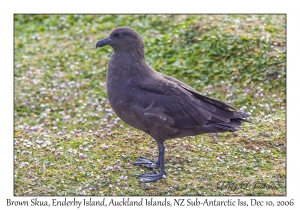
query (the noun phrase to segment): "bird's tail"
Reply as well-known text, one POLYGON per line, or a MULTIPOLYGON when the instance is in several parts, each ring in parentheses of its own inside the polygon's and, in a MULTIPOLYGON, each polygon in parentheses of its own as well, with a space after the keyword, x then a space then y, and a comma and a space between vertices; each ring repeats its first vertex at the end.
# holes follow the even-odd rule
POLYGON ((210 122, 205 125, 204 128, 206 130, 210 133, 228 132, 232 132, 237 131, 241 129, 242 122, 254 123, 244 118, 247 118, 251 116, 251 115, 241 112, 235 112, 236 117, 232 118, 231 118, 229 122, 210 122))
POLYGON ((232 132, 237 131, 241 129, 242 122, 245 120, 241 119, 234 119, 229 122, 215 123, 209 123, 203 127, 208 133, 212 133, 227 132, 232 132))

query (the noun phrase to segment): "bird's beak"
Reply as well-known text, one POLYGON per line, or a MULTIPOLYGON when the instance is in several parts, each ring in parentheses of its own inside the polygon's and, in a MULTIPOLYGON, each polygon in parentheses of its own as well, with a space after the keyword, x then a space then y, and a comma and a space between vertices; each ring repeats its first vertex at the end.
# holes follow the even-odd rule
POLYGON ((105 46, 110 44, 112 41, 110 38, 106 38, 104 39, 103 39, 97 42, 96 44, 96 48, 105 46))

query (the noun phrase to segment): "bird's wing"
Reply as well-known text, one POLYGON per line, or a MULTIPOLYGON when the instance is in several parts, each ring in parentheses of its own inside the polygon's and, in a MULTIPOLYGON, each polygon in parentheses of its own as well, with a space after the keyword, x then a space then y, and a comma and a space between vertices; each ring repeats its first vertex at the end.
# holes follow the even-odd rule
POLYGON ((212 113, 219 114, 231 119, 242 119, 242 121, 248 122, 252 123, 253 122, 243 119, 252 116, 250 115, 242 112, 236 111, 238 110, 234 107, 225 102, 221 101, 217 99, 206 96, 203 95, 191 87, 176 79, 172 77, 162 74, 161 74, 164 78, 177 84, 191 93, 197 98, 201 101, 205 103, 205 107, 210 108, 212 112, 212 113))
POLYGON ((205 96, 200 93, 191 87, 176 79, 172 77, 165 75, 161 74, 164 78, 177 84, 183 88, 190 92, 194 95, 201 100, 202 100, 214 106, 219 107, 226 110, 232 110, 236 111, 236 108, 224 102, 220 101, 220 100, 205 96))
POLYGON ((158 74, 156 78, 149 78, 145 81, 138 82, 136 88, 130 94, 130 100, 134 107, 134 108, 139 115, 144 115, 144 118, 150 123, 166 125, 178 128, 185 128, 200 127, 213 122, 220 123, 224 123, 229 122, 231 118, 236 118, 234 108, 220 101, 203 96, 203 99, 195 96, 196 91, 192 89, 190 91, 189 86, 185 86, 184 83, 173 81, 158 74))
POLYGON ((221 114, 222 110, 226 112, 223 113, 232 119, 241 119, 245 118, 250 117, 250 115, 237 111, 238 110, 234 107, 225 102, 223 102, 217 99, 205 96, 200 93, 191 87, 176 79, 172 77, 162 74, 161 74, 164 78, 177 84, 178 85, 191 93, 197 98, 202 101, 206 103, 206 106, 212 108, 213 112, 221 114))
POLYGON ((154 80, 149 80, 138 83, 136 88, 132 89, 129 94, 129 99, 132 105, 138 114, 138 115, 144 115, 143 117, 139 116, 139 118, 148 118, 148 123, 153 123, 157 125, 161 124, 161 125, 177 127, 183 128, 194 127, 206 124, 211 118, 211 114, 207 111, 199 106, 199 102, 192 94, 171 82, 167 82, 154 80))

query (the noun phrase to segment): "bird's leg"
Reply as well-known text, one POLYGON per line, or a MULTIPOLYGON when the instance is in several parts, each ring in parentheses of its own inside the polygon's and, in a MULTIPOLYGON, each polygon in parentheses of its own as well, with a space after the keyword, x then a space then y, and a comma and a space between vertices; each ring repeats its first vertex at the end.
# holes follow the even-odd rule
POLYGON ((154 182, 159 180, 162 179, 165 174, 166 174, 164 164, 164 160, 165 148, 163 143, 158 145, 159 155, 158 159, 160 171, 160 173, 152 172, 154 173, 149 173, 138 175, 139 182, 140 181, 145 182, 154 182))

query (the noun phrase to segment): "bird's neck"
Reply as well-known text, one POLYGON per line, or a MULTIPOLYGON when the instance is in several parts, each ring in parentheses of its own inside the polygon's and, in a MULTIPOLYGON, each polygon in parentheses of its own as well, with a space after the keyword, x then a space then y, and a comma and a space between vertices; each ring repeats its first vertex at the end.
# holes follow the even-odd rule
POLYGON ((128 53, 124 53, 114 52, 109 61, 108 67, 107 78, 107 82, 111 84, 109 85, 118 84, 123 81, 128 81, 141 78, 142 77, 147 77, 154 73, 153 72, 154 70, 145 62, 144 57, 140 57, 134 54, 128 53))
POLYGON ((114 51, 113 56, 117 58, 119 59, 117 60, 125 60, 135 62, 133 61, 137 62, 142 60, 143 62, 144 58, 144 48, 140 48, 140 47, 138 48, 133 48, 135 49, 130 48, 130 49, 125 48, 119 49, 114 51))
POLYGON ((144 52, 142 53, 135 51, 133 52, 114 52, 110 59, 108 67, 109 71, 114 71, 115 72, 110 72, 108 73, 121 75, 125 77, 129 76, 130 77, 137 74, 144 69, 145 65, 147 65, 144 58, 144 52))

